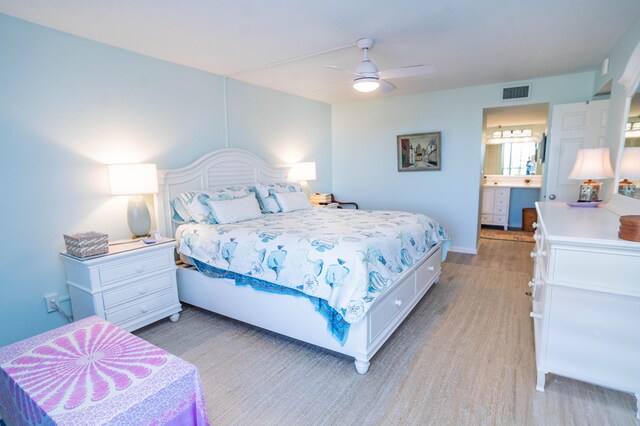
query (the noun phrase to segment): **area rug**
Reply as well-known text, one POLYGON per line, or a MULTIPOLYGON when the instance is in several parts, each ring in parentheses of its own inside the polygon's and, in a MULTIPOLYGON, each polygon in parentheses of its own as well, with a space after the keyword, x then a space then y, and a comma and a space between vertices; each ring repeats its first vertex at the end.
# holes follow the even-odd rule
POLYGON ((530 242, 534 242, 533 236, 533 232, 522 231, 514 230, 510 230, 506 231, 501 229, 495 229, 481 228, 480 234, 480 238, 499 240, 515 241, 530 242))

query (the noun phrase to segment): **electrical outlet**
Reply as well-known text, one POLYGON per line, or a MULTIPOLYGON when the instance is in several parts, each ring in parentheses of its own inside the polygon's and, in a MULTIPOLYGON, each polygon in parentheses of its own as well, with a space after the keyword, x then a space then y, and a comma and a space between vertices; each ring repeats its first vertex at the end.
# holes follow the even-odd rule
POLYGON ((53 293, 44 296, 45 301, 47 310, 48 314, 49 313, 56 311, 56 308, 55 308, 53 303, 55 303, 55 306, 60 306, 60 304, 59 297, 57 293, 53 293))

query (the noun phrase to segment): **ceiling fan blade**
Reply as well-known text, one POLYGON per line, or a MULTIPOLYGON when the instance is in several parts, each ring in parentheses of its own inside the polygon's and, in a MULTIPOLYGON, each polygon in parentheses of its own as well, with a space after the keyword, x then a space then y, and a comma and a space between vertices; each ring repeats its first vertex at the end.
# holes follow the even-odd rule
POLYGON ((381 93, 388 93, 396 90, 398 88, 391 83, 385 80, 380 79, 382 80, 379 80, 380 85, 379 89, 381 93))
POLYGON ((331 65, 325 65, 325 67, 330 69, 338 71, 342 71, 348 73, 352 75, 353 75, 357 74, 353 71, 342 68, 337 66, 331 65))
POLYGON ((380 78, 387 79, 401 78, 422 75, 434 73, 436 72, 435 66, 431 65, 415 65, 406 67, 384 70, 379 72, 380 78))

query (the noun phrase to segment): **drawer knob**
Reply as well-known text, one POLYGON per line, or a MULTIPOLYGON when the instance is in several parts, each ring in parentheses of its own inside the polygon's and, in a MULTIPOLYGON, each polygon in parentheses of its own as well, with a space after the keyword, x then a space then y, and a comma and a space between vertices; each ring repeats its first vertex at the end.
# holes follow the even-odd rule
POLYGON ((146 286, 142 286, 140 287, 139 288, 139 294, 143 295, 147 293, 147 288, 146 286))
POLYGON ((138 264, 136 267, 136 271, 139 273, 142 273, 144 270, 144 266, 142 264, 138 264))
POLYGON ((395 305, 398 306, 398 307, 402 305, 402 300, 400 299, 396 299, 395 301, 395 305))
POLYGON ((528 283, 529 288, 530 287, 533 287, 535 285, 534 280, 530 280, 528 283))
POLYGON ((433 272, 435 269, 435 267, 433 266, 429 266, 428 269, 429 271, 433 272))
POLYGON ((537 319, 542 319, 542 314, 533 312, 530 312, 530 317, 537 319))
POLYGON ((148 310, 148 309, 146 305, 142 305, 141 304, 140 309, 142 313, 146 313, 148 310))

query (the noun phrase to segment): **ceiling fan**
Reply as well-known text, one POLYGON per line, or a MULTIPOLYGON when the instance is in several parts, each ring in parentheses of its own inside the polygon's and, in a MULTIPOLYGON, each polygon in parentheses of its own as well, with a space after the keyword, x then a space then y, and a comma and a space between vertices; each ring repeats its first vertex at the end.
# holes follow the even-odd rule
POLYGON ((380 88, 381 92, 386 93, 396 90, 395 86, 387 80, 392 79, 423 75, 436 72, 434 65, 416 65, 379 71, 375 64, 368 58, 368 51, 374 46, 374 39, 368 38, 363 38, 356 41, 356 46, 363 51, 363 60, 360 62, 355 71, 346 70, 336 66, 326 65, 327 68, 344 71, 354 75, 353 84, 353 88, 361 92, 370 92, 380 88))

